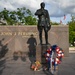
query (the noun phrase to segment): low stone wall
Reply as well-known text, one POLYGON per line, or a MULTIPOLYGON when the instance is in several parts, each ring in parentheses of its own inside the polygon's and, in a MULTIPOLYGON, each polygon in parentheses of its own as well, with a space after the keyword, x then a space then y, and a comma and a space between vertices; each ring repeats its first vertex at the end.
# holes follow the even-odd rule
MULTIPOLYGON (((6 56, 7 55, 11 56, 12 55, 14 51, 20 51, 29 52, 33 50, 36 50, 36 43, 39 44, 39 37, 38 33, 37 26, 0 26, 0 50, 7 50, 6 56)), ((51 29, 48 34, 49 39, 48 39, 50 44, 52 45, 56 45, 55 44, 59 46, 64 50, 65 54, 65 56, 68 56, 69 52, 69 30, 67 25, 63 26, 64 25, 60 25, 56 26, 52 26, 51 29)), ((43 33, 42 37, 43 35, 43 43, 45 43, 44 32, 43 33)))
POLYGON ((75 53, 75 47, 69 47, 69 53, 75 53))

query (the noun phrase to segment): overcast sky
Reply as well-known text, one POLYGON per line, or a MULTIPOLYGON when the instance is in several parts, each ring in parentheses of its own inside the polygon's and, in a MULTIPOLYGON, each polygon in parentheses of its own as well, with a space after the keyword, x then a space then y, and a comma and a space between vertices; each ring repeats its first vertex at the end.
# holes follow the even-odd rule
POLYGON ((3 8, 7 8, 9 10, 15 10, 20 7, 25 7, 31 10, 32 13, 34 14, 35 11, 40 8, 40 4, 41 2, 45 2, 45 9, 47 9, 49 11, 50 17, 52 21, 60 22, 60 19, 64 22, 70 21, 71 19, 70 15, 72 14, 75 15, 75 0, 0 0, 0 11, 4 10, 3 9, 3 8), (66 15, 66 21, 63 20, 63 16, 66 15))

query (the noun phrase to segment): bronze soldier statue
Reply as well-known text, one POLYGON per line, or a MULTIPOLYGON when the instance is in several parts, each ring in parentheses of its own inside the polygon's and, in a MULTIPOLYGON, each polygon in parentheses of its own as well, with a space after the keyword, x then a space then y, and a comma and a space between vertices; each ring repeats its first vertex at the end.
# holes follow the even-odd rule
POLYGON ((45 33, 45 38, 46 44, 50 44, 48 42, 48 31, 49 31, 51 27, 50 23, 50 19, 48 11, 45 9, 44 10, 45 6, 45 3, 43 2, 39 5, 42 7, 35 12, 36 17, 37 15, 39 19, 38 21, 38 25, 37 26, 39 33, 40 44, 42 44, 42 34, 43 28, 45 33))

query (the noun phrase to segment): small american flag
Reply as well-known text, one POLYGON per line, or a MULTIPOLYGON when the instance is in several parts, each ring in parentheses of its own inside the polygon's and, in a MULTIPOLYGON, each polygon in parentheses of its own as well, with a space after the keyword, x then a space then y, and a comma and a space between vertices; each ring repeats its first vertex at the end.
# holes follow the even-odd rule
POLYGON ((66 19, 66 15, 64 15, 64 21, 66 19))

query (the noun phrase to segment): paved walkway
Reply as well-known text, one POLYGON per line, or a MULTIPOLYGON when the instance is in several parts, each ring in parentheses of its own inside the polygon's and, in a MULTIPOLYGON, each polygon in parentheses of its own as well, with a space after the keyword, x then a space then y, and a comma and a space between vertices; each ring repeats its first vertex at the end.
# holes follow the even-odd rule
POLYGON ((59 66, 58 75, 75 75, 75 54, 71 53, 70 55, 69 53, 69 57, 65 57, 62 62, 59 66))
MULTIPOLYGON (((23 62, 20 58, 16 61, 12 59, 7 60, 3 59, 0 61, 0 75, 47 75, 42 71, 33 71, 30 69, 30 65, 31 63, 28 57, 25 62, 24 60, 23 62)), ((30 59, 32 59, 31 57, 30 59)))
MULTIPOLYGON (((30 68, 31 60, 35 60, 32 58, 28 59, 30 58, 26 58, 26 60, 22 60, 19 58, 18 60, 14 60, 9 58, 10 59, 4 59, 4 58, 0 60, 0 75, 52 75, 50 72, 46 71, 41 71, 43 70, 39 71, 32 71, 30 68)), ((73 54, 69 54, 69 57, 65 57, 62 62, 59 66, 59 68, 57 74, 58 75, 75 75, 75 54, 71 53, 73 54)))

